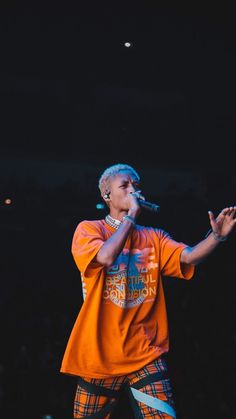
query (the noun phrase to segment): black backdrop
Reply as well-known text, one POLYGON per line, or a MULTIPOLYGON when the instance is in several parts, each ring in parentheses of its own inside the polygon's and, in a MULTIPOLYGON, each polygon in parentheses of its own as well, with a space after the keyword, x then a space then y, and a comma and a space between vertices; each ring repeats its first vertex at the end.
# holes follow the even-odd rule
MULTIPOLYGON (((82 303, 80 278, 71 256, 70 249, 73 231, 80 220, 104 217, 104 212, 95 208, 100 199, 97 188, 98 177, 106 166, 119 162, 131 164, 142 174, 146 198, 161 205, 161 212, 156 216, 143 212, 139 223, 158 225, 170 232, 172 236, 191 245, 202 239, 209 228, 207 210, 212 209, 216 215, 224 206, 235 204, 236 169, 235 164, 235 29, 232 5, 202 4, 198 2, 160 5, 155 1, 114 3, 109 2, 65 3, 44 2, 34 3, 24 1, 19 4, 7 2, 1 4, 0 26, 1 36, 0 100, 1 118, 0 170, 1 176, 0 204, 1 254, 1 327, 0 402, 2 417, 36 419, 50 413, 54 419, 71 418, 76 380, 59 373, 60 363, 70 331, 82 303), (126 41, 132 43, 129 49, 123 45, 126 41), (13 203, 6 205, 5 198, 10 198, 13 203)), ((165 278, 164 282, 169 316, 171 347, 169 357, 170 370, 179 418, 234 418, 234 402, 235 394, 233 378, 235 343, 235 297, 234 290, 235 268, 234 262, 235 236, 235 232, 197 269, 194 279, 188 282, 165 278)), ((122 399, 116 417, 133 417, 126 400, 122 399)))

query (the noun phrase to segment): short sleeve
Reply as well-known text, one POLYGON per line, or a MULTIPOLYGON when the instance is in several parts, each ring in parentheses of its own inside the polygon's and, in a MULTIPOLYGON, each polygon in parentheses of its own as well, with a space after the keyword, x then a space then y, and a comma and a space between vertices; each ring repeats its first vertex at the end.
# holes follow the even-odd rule
POLYGON ((163 275, 166 276, 187 279, 192 279, 195 269, 194 265, 181 264, 180 259, 181 254, 184 249, 189 246, 183 243, 173 240, 169 234, 162 230, 159 230, 158 232, 160 243, 159 241, 160 249, 160 268, 163 275))
POLYGON ((82 221, 77 227, 73 237, 71 251, 76 264, 81 273, 85 276, 89 276, 91 273, 91 271, 98 270, 102 269, 104 267, 93 260, 96 255, 104 243, 104 239, 102 238, 102 234, 100 229, 96 222, 92 221, 82 221))

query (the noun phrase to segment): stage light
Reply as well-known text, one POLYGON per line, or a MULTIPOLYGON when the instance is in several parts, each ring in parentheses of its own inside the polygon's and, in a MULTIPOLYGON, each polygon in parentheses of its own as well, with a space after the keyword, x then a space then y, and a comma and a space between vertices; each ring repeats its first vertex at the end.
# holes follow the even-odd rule
POLYGON ((13 201, 9 198, 6 198, 4 201, 4 202, 6 205, 10 205, 12 202, 13 201))
POLYGON ((125 42, 124 45, 124 46, 128 48, 132 46, 133 45, 129 42, 125 42))
POLYGON ((100 210, 101 210, 105 208, 105 205, 101 203, 97 203, 99 204, 96 204, 96 208, 100 210))

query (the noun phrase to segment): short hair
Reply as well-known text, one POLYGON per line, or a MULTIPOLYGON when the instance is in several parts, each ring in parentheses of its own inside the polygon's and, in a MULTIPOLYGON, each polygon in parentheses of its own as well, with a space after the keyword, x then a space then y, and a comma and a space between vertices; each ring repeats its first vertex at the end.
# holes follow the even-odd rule
POLYGON ((138 181, 140 181, 140 177, 134 168, 127 164, 119 164, 121 163, 110 166, 106 169, 102 174, 99 180, 99 184, 98 185, 102 196, 107 192, 109 191, 110 182, 111 178, 113 178, 120 172, 125 170, 129 171, 136 177, 138 181))

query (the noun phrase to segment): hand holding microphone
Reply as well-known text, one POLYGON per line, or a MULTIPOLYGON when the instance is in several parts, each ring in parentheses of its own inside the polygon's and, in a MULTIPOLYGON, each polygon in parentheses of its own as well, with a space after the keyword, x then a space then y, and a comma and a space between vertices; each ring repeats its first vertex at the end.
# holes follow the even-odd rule
POLYGON ((157 213, 159 211, 160 207, 159 205, 152 203, 149 202, 145 200, 145 199, 141 194, 141 190, 137 190, 139 191, 132 192, 130 193, 136 197, 141 207, 146 209, 152 212, 156 212, 157 213))

